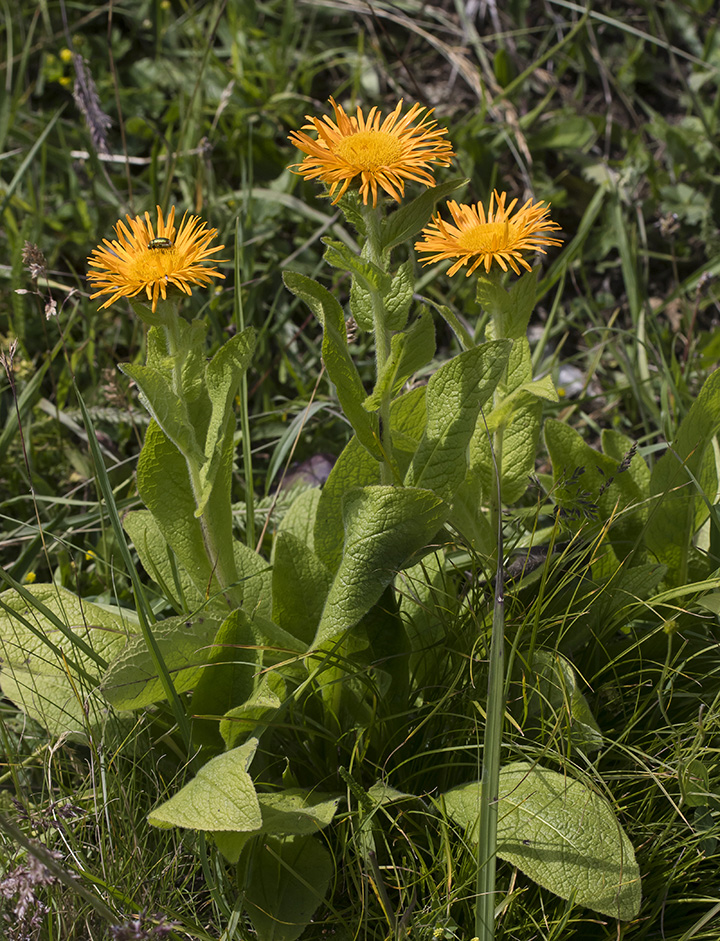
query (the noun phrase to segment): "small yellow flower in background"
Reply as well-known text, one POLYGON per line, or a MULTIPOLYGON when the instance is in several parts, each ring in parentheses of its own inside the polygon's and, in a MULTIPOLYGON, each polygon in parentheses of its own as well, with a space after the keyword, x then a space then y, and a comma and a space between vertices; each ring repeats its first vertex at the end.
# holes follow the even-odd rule
POLYGON ((423 265, 448 259, 456 260, 447 272, 452 276, 464 265, 470 265, 466 275, 471 275, 481 263, 487 273, 494 261, 505 271, 510 267, 516 274, 520 274, 519 264, 529 271, 532 267, 522 256, 523 251, 539 251, 544 253, 543 245, 560 245, 562 240, 544 234, 561 228, 549 219, 549 207, 540 202, 534 205, 531 198, 512 215, 518 199, 514 199, 506 208, 507 193, 495 193, 491 197, 487 214, 481 202, 476 205, 459 204, 450 199, 447 204, 455 224, 444 222, 438 213, 422 232, 423 240, 415 243, 415 249, 422 253, 429 253, 430 257, 422 261, 423 265))
POLYGON ((438 128, 436 122, 429 120, 432 110, 420 118, 426 107, 416 104, 401 118, 402 98, 394 110, 383 120, 376 107, 372 107, 366 118, 359 106, 355 116, 348 116, 343 108, 331 97, 335 120, 327 116, 320 118, 306 116, 311 123, 302 128, 317 131, 317 140, 300 131, 292 132, 288 137, 306 156, 301 163, 292 165, 290 169, 309 180, 317 179, 327 184, 336 204, 356 177, 360 177, 359 191, 366 206, 372 193, 372 205, 377 206, 378 186, 393 199, 399 202, 404 193, 405 180, 413 180, 431 187, 435 182, 429 168, 434 164, 447 167, 454 154, 450 142, 441 139, 447 134, 446 128, 438 128))
POLYGON ((65 47, 65 48, 61 49, 60 54, 60 58, 64 63, 68 63, 72 60, 73 54, 70 49, 65 47))
POLYGON ((171 209, 165 220, 159 205, 157 211, 157 224, 154 229, 149 213, 133 218, 126 216, 127 224, 119 220, 115 227, 117 240, 103 239, 103 245, 93 250, 88 259, 88 265, 99 270, 88 272, 88 278, 97 290, 91 295, 93 299, 104 294, 112 295, 99 309, 106 308, 122 297, 130 298, 144 292, 148 302, 152 301, 152 311, 156 311, 159 298, 166 300, 168 288, 175 287, 189 295, 191 285, 207 286, 212 278, 225 278, 214 268, 204 266, 205 261, 222 261, 226 259, 210 259, 211 255, 223 249, 224 245, 209 248, 210 243, 217 233, 198 217, 185 214, 177 231, 175 225, 175 207, 171 209))
POLYGON ((32 584, 37 580, 37 575, 34 571, 30 571, 25 574, 23 581, 24 584, 32 584))

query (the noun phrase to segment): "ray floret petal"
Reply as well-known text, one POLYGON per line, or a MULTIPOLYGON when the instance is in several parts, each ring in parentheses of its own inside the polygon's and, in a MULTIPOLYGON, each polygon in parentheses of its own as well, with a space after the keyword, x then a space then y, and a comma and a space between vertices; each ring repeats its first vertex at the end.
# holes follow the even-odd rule
POLYGON ((223 249, 224 245, 209 247, 217 232, 198 217, 185 215, 177 228, 175 224, 175 210, 173 206, 166 218, 158 205, 155 227, 147 211, 143 217, 126 215, 127 222, 119 220, 115 227, 116 239, 102 239, 102 245, 94 249, 88 258, 88 264, 93 270, 88 273, 88 279, 95 290, 90 299, 109 294, 109 298, 99 308, 107 308, 122 297, 131 298, 143 294, 155 313, 159 299, 166 300, 170 289, 176 288, 189 296, 192 285, 207 286, 213 278, 224 278, 224 274, 205 264, 208 260, 216 263, 227 260, 210 257, 223 249))
POLYGON ((561 245, 563 240, 547 234, 562 228, 549 219, 550 206, 528 199, 523 206, 514 212, 518 200, 514 199, 506 206, 507 194, 494 191, 486 211, 481 201, 474 205, 459 204, 453 200, 448 201, 447 206, 454 223, 445 222, 439 212, 434 216, 432 222, 421 231, 422 238, 414 244, 417 251, 428 256, 421 261, 423 265, 452 259, 453 263, 447 273, 452 276, 464 265, 469 266, 465 276, 469 276, 482 264, 487 273, 495 261, 504 272, 511 268, 516 274, 520 274, 520 265, 528 271, 532 268, 522 253, 538 251, 545 253, 544 246, 561 245))
POLYGON ((359 106, 351 116, 331 96, 329 100, 334 112, 334 119, 326 115, 321 118, 306 116, 310 123, 289 135, 289 139, 306 155, 301 163, 291 165, 291 170, 307 179, 326 183, 335 205, 351 185, 357 187, 365 205, 372 197, 372 205, 376 206, 380 189, 394 201, 400 201, 404 193, 405 181, 410 180, 429 186, 436 184, 431 171, 433 165, 448 166, 454 154, 450 142, 444 139, 448 131, 430 119, 433 112, 416 103, 403 116, 401 99, 394 110, 383 119, 377 108, 372 106, 366 117, 359 106), (317 138, 310 137, 305 131, 316 131, 317 138))

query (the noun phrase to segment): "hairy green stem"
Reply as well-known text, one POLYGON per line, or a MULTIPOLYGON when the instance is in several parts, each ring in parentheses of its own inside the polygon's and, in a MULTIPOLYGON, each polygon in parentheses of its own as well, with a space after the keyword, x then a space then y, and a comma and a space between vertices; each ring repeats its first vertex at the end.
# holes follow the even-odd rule
MULTIPOLYGON (((221 589, 230 589, 237 581, 237 575, 232 544, 226 545, 217 536, 219 526, 214 517, 211 500, 208 500, 199 520, 205 550, 221 589)), ((182 371, 187 351, 183 348, 176 318, 172 318, 163 327, 165 334, 168 352, 173 362, 173 391, 179 401, 185 396, 182 384, 182 371)), ((200 504, 202 489, 200 466, 191 454, 182 454, 185 459, 194 500, 196 507, 200 504)), ((198 442, 198 446, 202 447, 205 442, 198 442)))
MULTIPOLYGON (((243 463, 245 482, 246 534, 246 543, 251 549, 255 549, 255 528, 252 453, 248 404, 247 376, 244 372, 241 382, 240 391, 240 419, 242 439, 243 463)), ((235 253, 235 312, 238 334, 245 330, 245 322, 242 298, 241 257, 242 235, 241 223, 239 216, 236 222, 235 253)))
MULTIPOLYGON (((376 365, 376 382, 380 378, 383 369, 390 355, 390 332, 387 327, 386 312, 383 298, 378 291, 372 289, 373 323, 376 365)), ((384 485, 393 481, 392 462, 392 442, 390 430, 390 390, 386 389, 382 394, 379 411, 380 439, 384 460, 381 466, 381 480, 384 485)), ((369 260, 380 269, 385 270, 381 246, 381 212, 379 208, 365 205, 362 209, 365 223, 369 260)))
MULTIPOLYGON (((493 431, 491 453, 493 474, 490 495, 491 524, 497 535, 497 550, 495 588, 488 674, 488 687, 478 828, 477 887, 475 934, 480 941, 495 941, 495 919, 497 836, 500 767, 505 698, 504 573, 504 553, 502 515, 502 494, 503 426, 493 431)), ((503 313, 500 309, 490 309, 493 340, 505 337, 503 313)), ((494 406, 499 405, 504 395, 506 377, 502 378, 494 394, 494 406)), ((491 279, 498 285, 501 277, 498 272, 491 272, 491 279)))
POLYGON ((167 349, 172 361, 173 375, 173 392, 179 399, 183 399, 182 373, 185 357, 184 350, 182 349, 180 332, 178 326, 179 313, 176 308, 175 315, 167 320, 163 327, 166 339, 167 349))

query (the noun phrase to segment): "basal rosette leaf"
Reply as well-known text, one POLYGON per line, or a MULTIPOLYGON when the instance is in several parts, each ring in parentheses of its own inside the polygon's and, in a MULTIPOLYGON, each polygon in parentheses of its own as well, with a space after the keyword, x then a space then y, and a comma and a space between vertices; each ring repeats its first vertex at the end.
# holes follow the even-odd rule
MULTIPOLYGON (((497 855, 515 866, 540 885, 563 898, 614 918, 629 920, 638 915, 641 899, 640 875, 633 848, 608 801, 582 783, 567 776, 527 762, 515 762, 500 769, 497 855)), ((480 783, 476 781, 453 789, 443 796, 449 817, 469 831, 472 839, 477 839, 477 829, 480 783)))
POLYGON ((105 667, 123 648, 128 638, 140 629, 134 611, 84 601, 60 586, 38 584, 25 588, 22 594, 11 589, 0 594, 0 656, 2 660, 0 679, 3 694, 55 736, 65 735, 84 741, 90 728, 100 726, 107 718, 107 702, 100 692, 100 678, 105 667))
POLYGON ((718 489, 718 467, 714 450, 715 438, 720 431, 720 369, 709 376, 676 433, 672 445, 656 463, 650 479, 650 494, 652 505, 645 534, 645 544, 661 563, 668 566, 668 578, 674 584, 683 584, 691 561, 696 561, 701 575, 708 566, 695 556, 693 538, 710 513, 709 505, 715 502, 718 489))
POLYGON ((258 745, 256 738, 212 759, 200 768, 197 774, 179 791, 149 814, 148 819, 152 825, 160 827, 181 827, 204 831, 222 831, 245 832, 258 831, 262 824, 262 816, 255 788, 248 771, 258 745))

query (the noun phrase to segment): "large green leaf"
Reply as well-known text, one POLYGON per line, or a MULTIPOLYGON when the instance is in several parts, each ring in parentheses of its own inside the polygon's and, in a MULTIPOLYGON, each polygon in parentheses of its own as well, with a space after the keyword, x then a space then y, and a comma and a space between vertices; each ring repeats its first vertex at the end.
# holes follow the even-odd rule
POLYGON ((434 324, 429 311, 424 310, 416 321, 405 331, 392 335, 390 353, 377 380, 375 387, 363 406, 370 411, 379 411, 384 394, 395 394, 415 372, 426 366, 431 361, 436 349, 434 324))
POLYGON ((470 485, 474 481, 474 493, 476 501, 482 504, 488 503, 494 482, 491 443, 493 433, 502 428, 502 441, 500 458, 502 503, 509 504, 516 502, 526 491, 530 476, 535 469, 543 406, 542 399, 557 400, 551 379, 547 378, 521 386, 509 395, 483 419, 479 419, 470 444, 470 485))
POLYGON ((217 605, 222 609, 228 609, 224 599, 212 599, 208 601, 199 591, 184 566, 180 564, 170 549, 152 513, 148 510, 126 512, 122 519, 123 526, 132 541, 145 571, 161 589, 164 596, 177 611, 194 611, 207 605, 211 608, 217 605))
POLYGON ((278 625, 306 643, 310 643, 315 635, 332 578, 327 569, 314 554, 296 537, 286 531, 278 533, 274 545, 273 584, 273 619, 278 625))
POLYGON ((404 352, 408 336, 404 333, 397 333, 391 337, 390 352, 379 374, 373 391, 366 399, 363 404, 365 409, 370 412, 377 412, 380 408, 385 395, 389 395, 395 385, 401 358, 404 352))
MULTIPOLYGON (((497 403, 487 418, 487 427, 492 431, 499 430, 506 430, 519 416, 521 421, 526 421, 526 407, 542 400, 554 402, 558 402, 558 395, 551 377, 546 376, 536 380, 529 379, 516 386, 512 385, 515 380, 516 376, 509 373, 510 377, 507 381, 503 396, 497 403)), ((522 341, 513 341, 522 348, 522 341)))
MULTIPOLYGON (((165 662, 176 690, 180 692, 193 688, 209 658, 208 646, 212 643, 220 625, 218 620, 202 615, 192 619, 173 617, 154 626, 153 631, 159 651, 165 662)), ((102 692, 105 697, 116 709, 123 710, 138 709, 153 703, 165 700, 166 696, 162 683, 155 669, 153 659, 142 635, 132 635, 125 647, 111 663, 102 680, 102 692)))
POLYGON ((251 360, 255 345, 255 334, 252 328, 248 328, 223 344, 205 369, 205 389, 210 401, 211 411, 204 442, 204 461, 200 470, 201 491, 197 499, 196 516, 201 514, 210 496, 218 469, 223 463, 226 451, 233 448, 233 414, 232 403, 240 387, 240 383, 251 360))
MULTIPOLYGON (((352 277, 349 299, 349 305, 352 316, 360 330, 369 331, 374 330, 375 314, 373 295, 358 278, 352 277)), ((367 258, 369 254, 369 245, 366 240, 360 257, 367 258)))
POLYGON ((285 684, 281 676, 274 672, 265 672, 260 677, 256 688, 250 697, 242 704, 227 711, 220 722, 219 731, 228 749, 233 748, 250 736, 260 733, 274 713, 280 708, 285 690, 285 684))
POLYGON ((205 370, 204 355, 207 326, 201 321, 188 322, 177 318, 174 330, 178 347, 177 355, 182 361, 182 369, 179 377, 175 374, 176 358, 169 352, 167 335, 164 329, 153 327, 147 332, 147 365, 121 364, 119 368, 135 382, 140 390, 143 403, 165 434, 185 456, 190 457, 199 467, 203 460, 204 428, 209 412, 204 391, 203 375, 205 370), (183 395, 178 396, 173 390, 179 380, 183 395))
POLYGON ((504 372, 511 349, 511 343, 507 341, 492 341, 458 355, 437 370, 429 381, 426 395, 427 421, 425 432, 406 476, 405 486, 425 487, 449 502, 464 479, 467 471, 467 449, 476 426, 480 408, 492 395, 504 372))
POLYGON ((377 419, 369 414, 363 407, 366 394, 356 367, 348 350, 346 327, 342 308, 336 298, 317 282, 296 272, 285 272, 283 276, 284 283, 289 290, 304 301, 315 315, 323 327, 323 341, 322 345, 323 361, 331 380, 335 385, 342 408, 362 444, 379 461, 383 460, 380 446, 377 419))
MULTIPOLYGON (((565 775, 525 762, 515 762, 500 769, 497 855, 515 866, 540 885, 560 896, 608 916, 625 920, 633 919, 639 911, 641 899, 640 876, 632 845, 606 799, 580 782, 565 775)), ((481 785, 476 781, 453 789, 444 795, 448 815, 477 838, 478 807, 481 785)))
POLYGON ((641 493, 650 493, 651 472, 641 455, 636 453, 637 449, 636 442, 631 438, 614 429, 607 428, 602 430, 601 437, 601 444, 603 452, 617 462, 618 466, 625 465, 625 472, 631 477, 641 493))
POLYGON ((238 581, 234 593, 235 597, 241 596, 243 605, 248 611, 255 612, 265 617, 270 617, 272 610, 272 573, 270 565, 264 558, 244 543, 234 539, 232 543, 238 581))
MULTIPOLYGON (((323 488, 318 505, 315 527, 315 544, 317 555, 332 573, 336 571, 341 559, 344 535, 342 511, 342 501, 345 494, 354 488, 380 483, 380 472, 378 464, 362 447, 356 438, 352 438, 341 454, 323 488)), ((425 387, 419 387, 395 400, 391 405, 391 430, 398 463, 404 458, 407 465, 407 447, 414 451, 421 437, 426 420, 425 387)))
MULTIPOLYGON (((533 308, 535 285, 535 272, 528 272, 515 283, 511 291, 504 289, 491 277, 484 275, 478 281, 478 298, 488 310, 497 312, 503 336, 512 339, 513 345, 508 359, 506 372, 499 384, 492 409, 488 409, 478 422, 470 446, 470 474, 465 484, 470 503, 485 504, 489 502, 494 484, 494 464, 490 441, 496 431, 502 431, 502 453, 494 455, 500 466, 502 503, 511 504, 520 498, 527 488, 529 475, 534 471, 542 412, 542 399, 557 401, 557 393, 549 376, 533 381, 531 350, 526 335, 527 325, 533 308)), ((496 324, 491 321, 487 333, 493 338, 496 324)))
POLYGON ((407 341, 401 355, 394 382, 393 391, 395 391, 415 373, 430 363, 435 353, 436 348, 435 329, 432 314, 425 308, 420 314, 418 318, 405 332, 407 341))
POLYGON ((213 641, 204 651, 204 665, 194 683, 194 690, 190 707, 193 718, 193 739, 205 745, 220 744, 219 719, 229 710, 245 702, 253 693, 263 662, 263 650, 258 641, 258 632, 253 623, 242 609, 236 609, 222 624, 213 641))
MULTIPOLYGON (((614 520, 609 532, 610 541, 619 558, 623 558, 637 541, 648 514, 647 492, 640 489, 638 474, 625 472, 621 463, 587 445, 577 431, 565 423, 554 419, 547 419, 544 428, 545 441, 552 461, 555 483, 553 497, 569 520, 598 515, 602 521, 614 520)), ((632 461, 643 461, 637 454, 632 457, 632 461)))
POLYGON ((151 824, 160 827, 181 827, 204 831, 231 831, 240 832, 257 831, 262 825, 262 816, 255 789, 248 771, 257 747, 257 740, 253 739, 241 746, 217 756, 201 767, 196 776, 177 793, 150 813, 148 819, 151 824))
POLYGON ((260 941, 294 941, 303 933, 326 894, 333 872, 333 863, 330 854, 314 837, 298 835, 281 839, 270 836, 263 839, 256 852, 252 854, 252 863, 245 856, 248 876, 244 886, 246 908, 260 941))
POLYGON ((185 401, 173 392, 170 378, 152 367, 138 364, 120 364, 121 371, 136 384, 140 391, 143 404, 168 438, 179 451, 199 467, 205 458, 189 416, 185 401))
POLYGON ((336 571, 341 559, 343 542, 342 500, 345 493, 358 487, 380 483, 380 468, 377 462, 360 443, 356 436, 353 436, 341 453, 332 470, 321 492, 315 524, 314 539, 317 555, 330 572, 336 571))
POLYGON ((154 420, 148 430, 138 466, 138 487, 145 504, 152 513, 164 538, 193 577, 195 587, 209 598, 217 595, 221 583, 227 593, 227 600, 241 602, 243 593, 237 586, 238 581, 233 547, 230 484, 234 454, 232 402, 251 357, 254 346, 254 332, 249 328, 223 345, 207 365, 203 357, 205 328, 179 320, 175 327, 177 354, 171 357, 164 331, 151 329, 148 341, 148 366, 126 366, 125 371, 138 383, 154 420), (183 394, 176 394, 179 385, 183 394))
POLYGON ((314 536, 315 522, 322 490, 316 486, 300 491, 286 512, 278 528, 278 533, 287 532, 299 539, 311 552, 315 553, 314 536))
POLYGON ((429 544, 447 517, 448 505, 430 490, 407 487, 369 486, 346 493, 343 503, 344 542, 342 559, 329 592, 313 647, 331 640, 355 625, 379 598, 398 572, 429 544))
POLYGON ((491 523, 487 506, 482 503, 482 487, 474 468, 470 468, 467 477, 455 493, 449 521, 478 553, 489 556, 497 549, 497 533, 491 523))
MULTIPOLYGON (((257 795, 262 814, 262 824, 260 833, 279 838, 295 835, 313 835, 330 824, 335 814, 340 798, 328 798, 296 789, 291 789, 272 793, 261 793, 257 795)), ((213 834, 217 846, 229 862, 236 864, 246 844, 257 835, 254 831, 249 833, 239 833, 227 831, 220 831, 213 834)))
POLYGON ((338 807, 340 797, 330 797, 301 790, 296 788, 283 790, 272 793, 258 795, 262 813, 262 832, 277 836, 298 835, 308 835, 316 833, 331 823, 338 807))
POLYGON ((206 509, 213 521, 213 531, 218 547, 224 554, 232 584, 223 593, 216 577, 217 560, 209 559, 202 521, 195 516, 196 505, 186 461, 154 421, 150 423, 138 463, 137 479, 140 496, 153 517, 158 529, 194 585, 196 594, 217 609, 231 601, 269 613, 271 609, 270 585, 271 581, 268 563, 259 555, 233 537, 230 498, 230 479, 233 458, 232 435, 228 436, 229 447, 224 449, 206 509))
POLYGON ((385 294, 383 298, 386 320, 386 328, 391 331, 405 329, 415 289, 414 259, 410 258, 400 266, 393 278, 389 289, 385 294))
POLYGON ((25 588, 25 598, 13 589, 0 594, 0 656, 2 660, 0 679, 3 694, 55 736, 66 734, 77 739, 85 738, 87 729, 104 722, 107 705, 98 691, 103 664, 112 660, 125 644, 128 637, 139 628, 135 613, 130 610, 97 605, 83 600, 60 586, 38 584, 25 588), (61 632, 57 622, 62 623, 66 630, 61 632))
MULTIPOLYGON (((175 317, 175 330, 178 353, 182 363, 180 380, 184 399, 188 404, 193 421, 207 422, 208 404, 204 388, 204 375, 206 359, 206 343, 208 324, 203 320, 186 321, 182 318, 175 317), (200 404, 206 408, 203 412, 197 412, 200 404)), ((175 357, 170 355, 166 330, 158 327, 151 327, 147 335, 147 365, 161 371, 170 379, 175 368, 175 357)))
MULTIPOLYGON (((510 422, 505 428, 502 435, 501 474, 501 501, 508 505, 515 503, 523 496, 528 487, 531 475, 535 472, 543 408, 541 399, 528 393, 524 401, 515 411, 510 422)), ((488 494, 493 483, 485 476, 483 494, 488 494)), ((477 437, 489 449, 489 443, 485 434, 477 437)), ((480 447, 476 453, 471 450, 471 459, 476 461, 480 447)), ((480 462, 476 465, 479 469, 487 467, 487 463, 480 462)))
MULTIPOLYGON (((208 557, 201 522, 195 515, 196 506, 186 461, 154 420, 147 429, 145 441, 138 461, 137 480, 139 493, 145 505, 153 515, 163 536, 192 579, 196 589, 202 597, 213 598, 221 594, 213 563, 208 557)), ((229 498, 229 475, 232 465, 232 454, 230 464, 223 468, 227 477, 228 488, 224 496, 216 480, 217 501, 227 502, 227 512, 223 516, 226 522, 219 535, 232 546, 232 522, 229 498)), ((238 586, 238 602, 242 601, 242 586, 238 586)))
POLYGON ((671 448, 662 456, 653 469, 650 484, 652 507, 645 534, 645 543, 658 560, 668 566, 668 579, 675 584, 682 584, 686 579, 693 546, 693 537, 709 514, 708 502, 715 503, 718 486, 718 472, 714 450, 714 440, 720 429, 720 370, 716 370, 708 378, 679 427, 671 448))
POLYGON ((446 660, 446 646, 449 628, 452 623, 457 602, 454 586, 448 585, 442 552, 438 551, 426 555, 421 562, 405 569, 396 581, 396 589, 400 599, 400 610, 407 637, 411 648, 410 659, 410 674, 417 688, 422 689, 437 682, 438 669, 444 667, 446 660))

